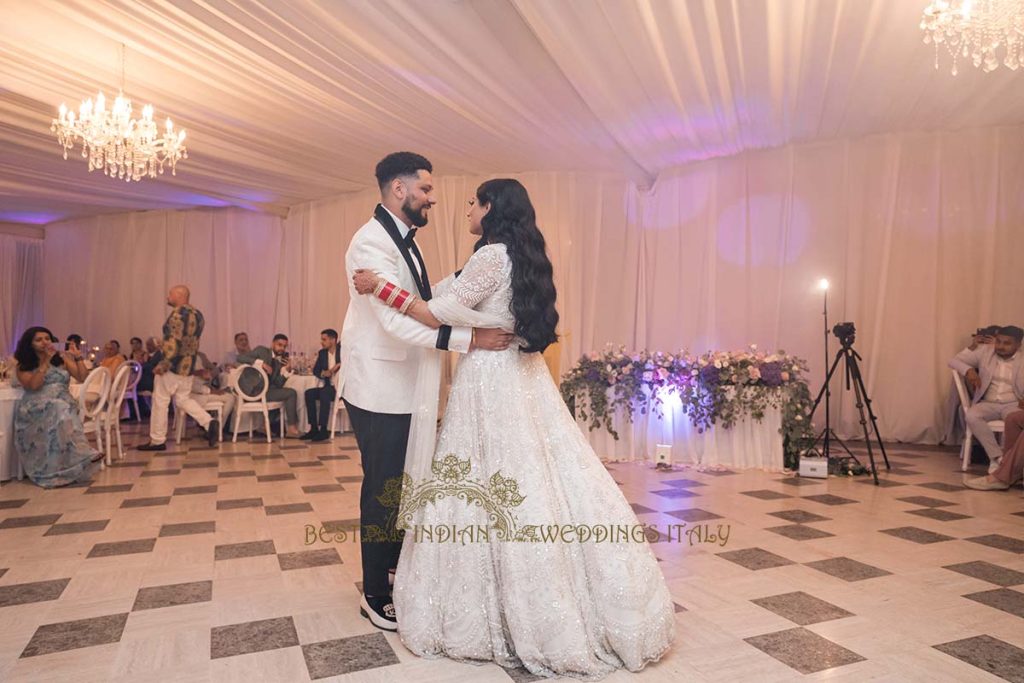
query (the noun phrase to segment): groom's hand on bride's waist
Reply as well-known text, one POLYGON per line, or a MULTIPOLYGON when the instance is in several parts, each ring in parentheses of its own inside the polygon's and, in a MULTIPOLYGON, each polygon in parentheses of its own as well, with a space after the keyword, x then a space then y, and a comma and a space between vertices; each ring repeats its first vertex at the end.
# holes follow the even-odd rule
POLYGON ((473 333, 473 339, 469 350, 478 349, 494 351, 499 351, 507 349, 513 340, 513 334, 507 332, 501 329, 474 328, 473 333))

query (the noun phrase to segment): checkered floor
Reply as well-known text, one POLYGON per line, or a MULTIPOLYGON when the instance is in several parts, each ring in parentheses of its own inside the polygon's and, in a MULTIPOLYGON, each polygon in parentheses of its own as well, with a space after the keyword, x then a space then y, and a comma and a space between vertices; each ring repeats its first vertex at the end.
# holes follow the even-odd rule
MULTIPOLYGON (((23 481, 0 486, 0 681, 361 681, 534 681, 528 672, 415 658, 394 635, 377 631, 359 616, 359 548, 353 541, 307 543, 306 525, 348 529, 358 520, 359 452, 350 436, 325 444, 242 442, 209 449, 196 438, 164 453, 143 454, 133 450, 88 486, 45 491, 23 481)), ((893 470, 876 489, 867 478, 803 479, 764 472, 716 473, 683 468, 663 473, 638 463, 608 466, 642 521, 662 531, 655 549, 677 606, 678 642, 668 657, 637 675, 615 674, 608 681, 816 680, 1024 681, 1024 500, 1020 492, 976 492, 962 489, 956 454, 946 450, 892 446, 893 470)), ((128 443, 146 440, 129 429, 128 443)))

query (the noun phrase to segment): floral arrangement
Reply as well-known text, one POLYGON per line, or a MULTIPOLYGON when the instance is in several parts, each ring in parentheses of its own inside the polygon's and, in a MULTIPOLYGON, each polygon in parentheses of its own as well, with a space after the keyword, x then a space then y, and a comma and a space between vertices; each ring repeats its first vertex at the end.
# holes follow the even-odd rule
POLYGON ((747 351, 711 351, 696 357, 684 351, 674 354, 659 352, 627 352, 624 347, 585 354, 563 378, 561 385, 562 396, 574 414, 593 430, 604 427, 618 440, 618 435, 613 426, 613 417, 619 409, 631 423, 634 414, 645 414, 653 410, 660 417, 661 404, 666 394, 675 394, 681 399, 683 409, 700 433, 717 424, 728 429, 745 415, 760 421, 769 407, 781 407, 787 467, 795 466, 799 452, 809 446, 813 438, 809 418, 812 402, 804 374, 807 370, 806 361, 781 351, 767 355, 751 345, 747 351))

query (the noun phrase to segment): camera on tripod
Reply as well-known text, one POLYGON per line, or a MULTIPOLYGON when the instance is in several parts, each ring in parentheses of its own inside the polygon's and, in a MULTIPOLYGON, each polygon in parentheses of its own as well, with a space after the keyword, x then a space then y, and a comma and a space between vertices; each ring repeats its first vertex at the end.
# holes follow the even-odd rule
POLYGON ((834 335, 840 342, 843 348, 850 348, 854 344, 856 332, 854 322, 842 322, 835 325, 832 330, 834 335))

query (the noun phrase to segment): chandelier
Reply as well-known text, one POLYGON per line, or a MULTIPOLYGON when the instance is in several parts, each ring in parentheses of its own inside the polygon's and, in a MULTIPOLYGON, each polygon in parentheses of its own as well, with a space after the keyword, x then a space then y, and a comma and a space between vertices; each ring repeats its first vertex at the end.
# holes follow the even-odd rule
POLYGON ((920 26, 924 34, 923 42, 935 44, 935 67, 939 67, 939 45, 944 43, 952 58, 952 75, 958 75, 958 58, 970 59, 975 67, 979 67, 985 72, 991 72, 999 66, 998 51, 1006 51, 1002 63, 1011 70, 1016 70, 1024 61, 1021 49, 1024 45, 1024 0, 933 0, 924 10, 920 26))
POLYGON ((99 92, 95 100, 91 98, 81 103, 77 114, 62 103, 59 108, 59 117, 51 122, 51 131, 56 133, 65 161, 76 143, 81 143, 81 157, 88 159, 88 171, 102 169, 105 175, 130 182, 164 173, 164 165, 169 165, 172 175, 176 175, 176 163, 188 155, 184 142, 186 135, 184 130, 175 131, 171 118, 166 119, 163 134, 159 133, 151 104, 143 106, 140 119, 134 118, 131 100, 124 96, 124 48, 122 44, 122 78, 121 89, 109 110, 103 92, 99 92))

